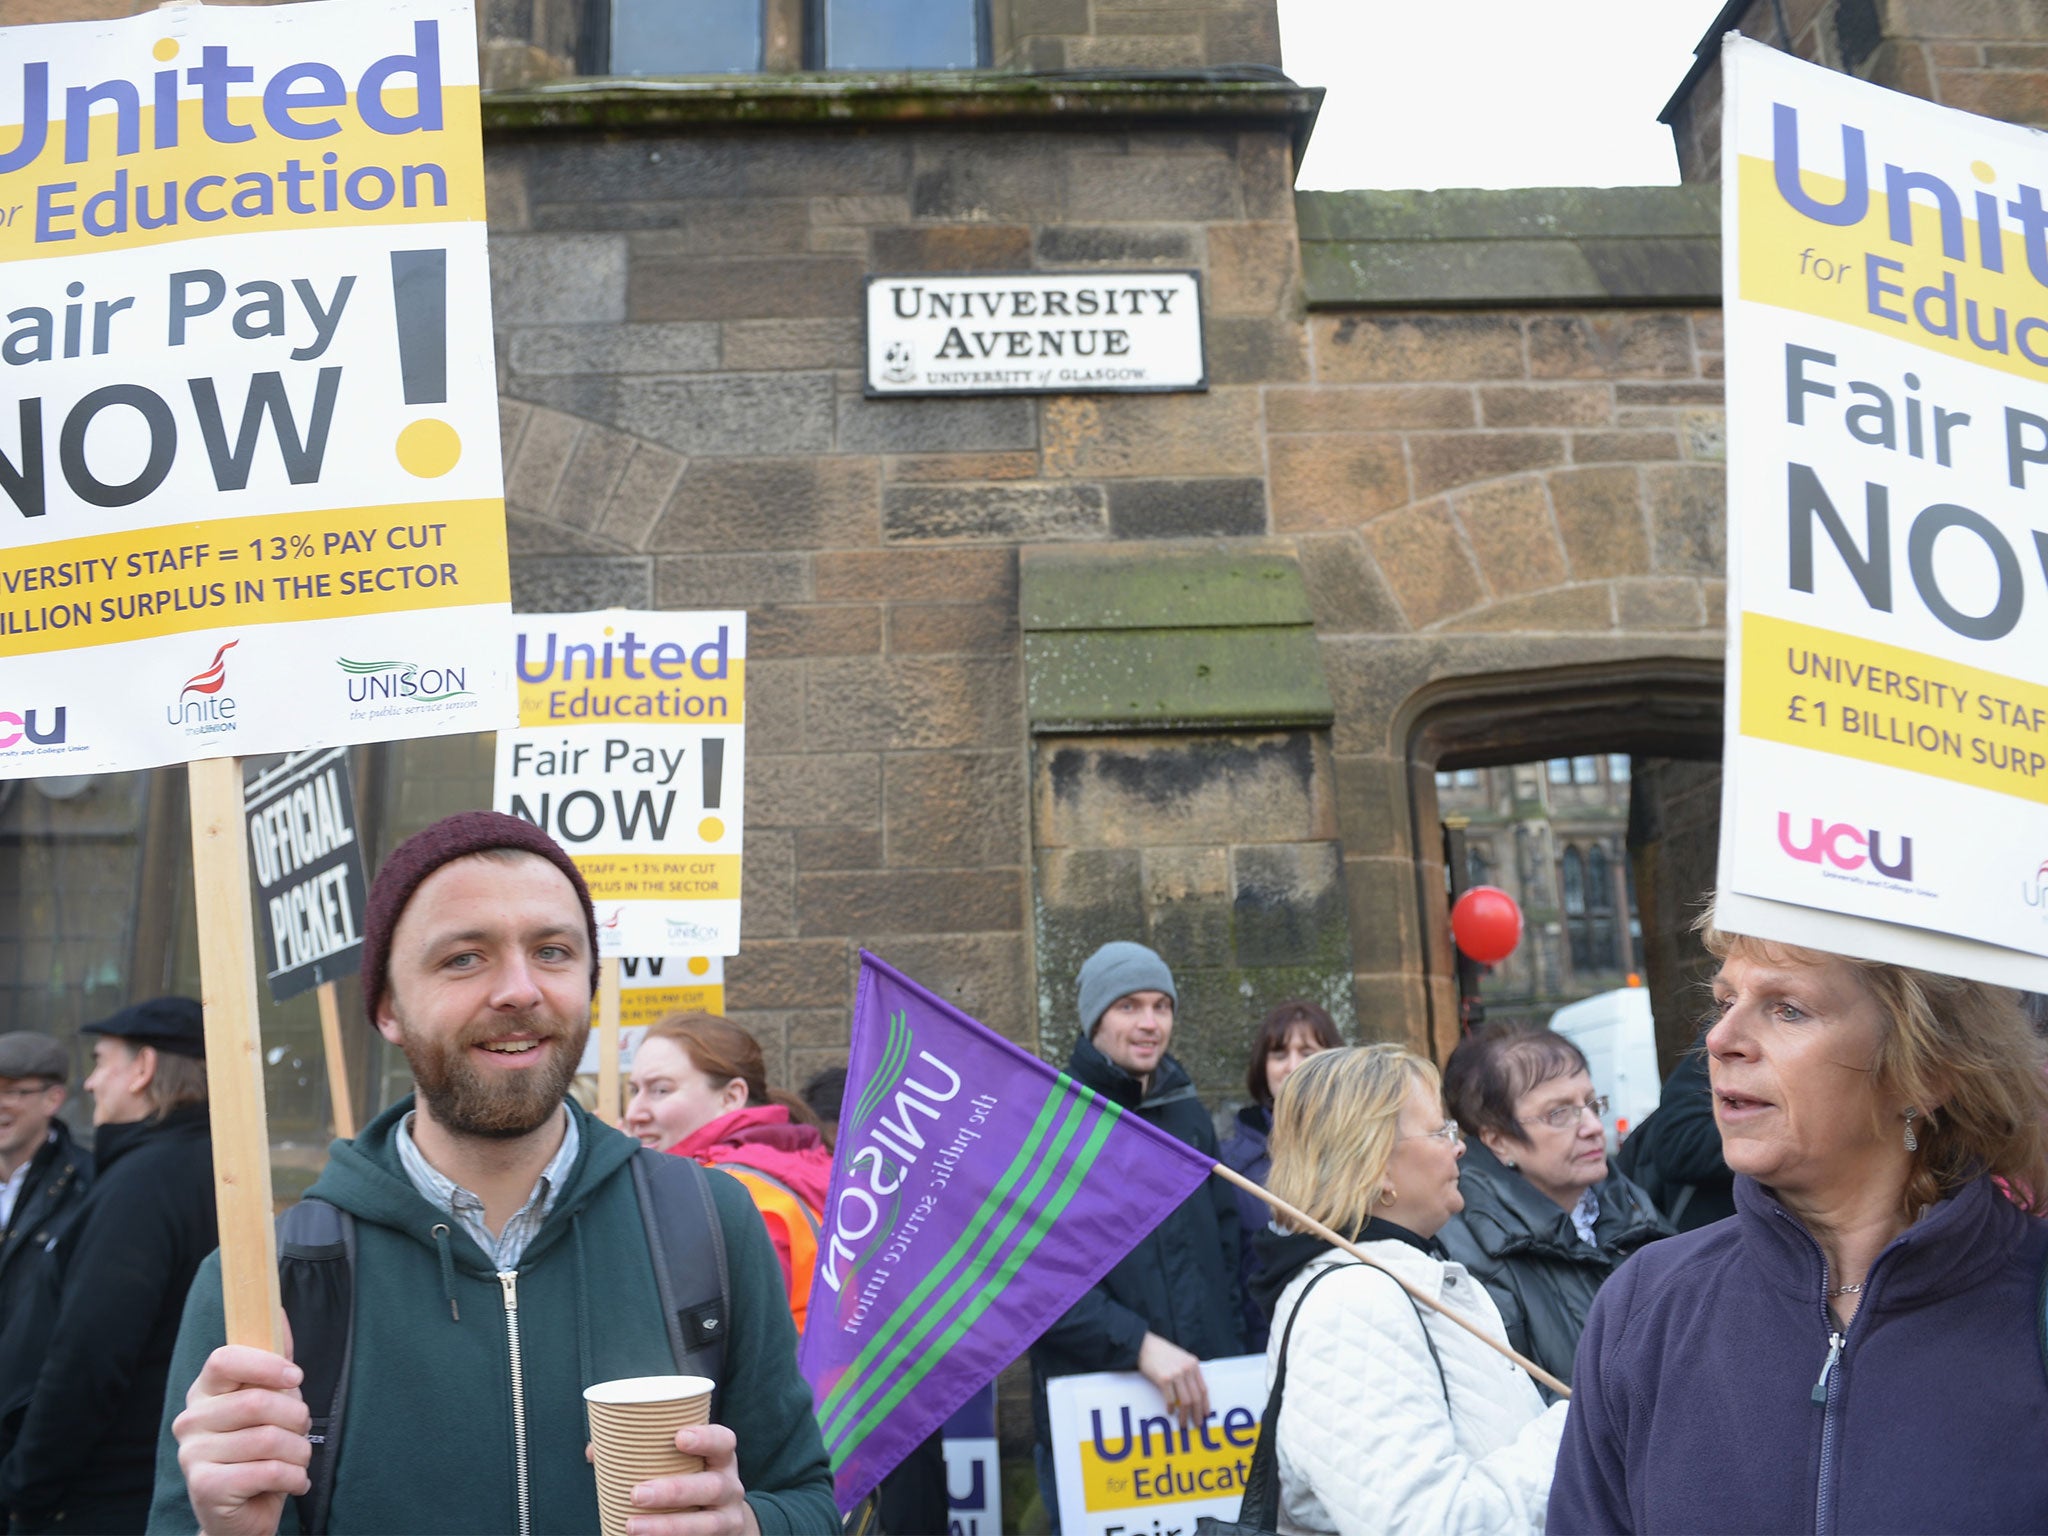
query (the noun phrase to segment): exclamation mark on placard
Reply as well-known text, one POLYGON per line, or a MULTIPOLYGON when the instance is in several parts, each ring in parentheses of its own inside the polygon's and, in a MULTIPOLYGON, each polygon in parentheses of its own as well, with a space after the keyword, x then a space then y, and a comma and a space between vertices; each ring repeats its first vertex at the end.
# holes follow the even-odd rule
MULTIPOLYGON (((723 738, 706 738, 701 747, 703 806, 708 813, 721 807, 723 759, 725 742, 723 738)), ((699 835, 706 842, 716 842, 724 836, 725 828, 722 819, 708 814, 700 823, 699 835)))
MULTIPOLYGON (((441 404, 447 402, 447 254, 445 249, 391 251, 390 258, 403 399, 407 405, 441 404)), ((408 424, 399 434, 395 450, 401 466, 417 478, 436 478, 449 472, 461 458, 461 440, 452 425, 430 417, 408 424)))

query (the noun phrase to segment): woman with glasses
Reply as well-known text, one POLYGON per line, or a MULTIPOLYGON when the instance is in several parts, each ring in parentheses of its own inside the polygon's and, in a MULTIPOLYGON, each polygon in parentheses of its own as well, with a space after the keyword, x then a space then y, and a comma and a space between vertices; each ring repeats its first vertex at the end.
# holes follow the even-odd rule
MULTIPOLYGON (((1285 1359, 1287 1371, 1274 1439, 1280 1482, 1279 1530, 1406 1536, 1540 1532, 1566 1407, 1545 1408, 1533 1380, 1465 1329, 1414 1302, 1394 1279, 1308 1233, 1276 1230, 1255 1237, 1266 1260, 1254 1288, 1273 1316, 1267 1372, 1269 1388, 1285 1359)), ((1372 1259, 1497 1339, 1506 1337, 1488 1292, 1460 1265, 1446 1260, 1434 1237, 1459 1208, 1460 1131, 1445 1115, 1436 1066, 1401 1047, 1384 1044, 1319 1052, 1288 1077, 1276 1098, 1269 1188, 1310 1216, 1349 1236, 1372 1259)))
POLYGON ((1471 1143, 1459 1177, 1465 1210, 1442 1233, 1445 1249, 1483 1281, 1500 1307, 1513 1346, 1569 1384, 1579 1339, 1597 1290, 1629 1254, 1672 1231, 1642 1189, 1608 1165, 1604 1136, 1605 1099, 1596 1095, 1586 1060, 1573 1042, 1551 1031, 1511 1027, 1469 1038, 1454 1052, 1445 1076, 1450 1107, 1471 1143))

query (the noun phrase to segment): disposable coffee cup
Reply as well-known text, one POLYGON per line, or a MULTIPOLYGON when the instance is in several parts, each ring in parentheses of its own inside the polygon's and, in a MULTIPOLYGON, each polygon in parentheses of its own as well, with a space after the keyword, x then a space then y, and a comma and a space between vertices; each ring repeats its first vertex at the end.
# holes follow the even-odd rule
POLYGON ((583 1392, 595 1459, 597 1489, 603 1536, 626 1536, 626 1521, 633 1513, 631 1493, 634 1486, 652 1479, 690 1474, 703 1470, 703 1459, 678 1452, 674 1443, 678 1429, 707 1423, 714 1384, 709 1378, 690 1376, 650 1376, 617 1379, 592 1385, 583 1392))

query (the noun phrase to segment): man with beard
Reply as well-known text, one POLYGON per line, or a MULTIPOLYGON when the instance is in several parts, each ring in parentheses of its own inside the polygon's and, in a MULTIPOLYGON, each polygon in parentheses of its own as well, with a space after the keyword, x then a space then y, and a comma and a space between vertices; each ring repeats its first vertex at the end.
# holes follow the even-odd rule
MULTIPOLYGON (((353 1319, 342 1399, 346 1404, 325 1530, 591 1532, 599 1524, 581 1392, 591 1382, 676 1369, 630 1163, 637 1145, 565 1099, 586 1039, 597 970, 595 921, 583 880, 561 847, 530 823, 492 812, 452 816, 409 839, 383 865, 368 900, 361 970, 370 1022, 408 1057, 419 1093, 382 1113, 352 1142, 335 1142, 327 1169, 308 1193, 354 1218, 353 1319)), ((711 1424, 678 1432, 677 1448, 704 1459, 703 1473, 643 1482, 635 1491, 641 1536, 836 1530, 829 1469, 795 1357, 795 1336, 773 1251, 750 1199, 732 1179, 707 1171, 729 1267, 721 1407, 711 1424)), ((171 1404, 184 1403, 162 1435, 151 1531, 269 1534, 284 1516, 284 1500, 308 1493, 311 1417, 296 1364, 263 1350, 224 1345, 217 1258, 195 1283, 172 1371, 171 1404)))

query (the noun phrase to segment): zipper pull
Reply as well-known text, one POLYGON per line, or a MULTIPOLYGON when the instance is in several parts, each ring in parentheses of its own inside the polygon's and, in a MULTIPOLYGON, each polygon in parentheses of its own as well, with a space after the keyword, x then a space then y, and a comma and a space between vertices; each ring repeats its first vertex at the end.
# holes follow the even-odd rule
POLYGON ((1811 1401, 1817 1404, 1825 1404, 1827 1400, 1827 1386, 1832 1371, 1838 1360, 1844 1342, 1840 1331, 1831 1331, 1828 1352, 1818 1379, 1811 1393, 1811 1401))
POLYGON ((497 1277, 500 1281, 503 1292, 505 1311, 512 1313, 517 1313, 517 1298, 516 1289, 517 1271, 508 1269, 497 1272, 497 1277))

